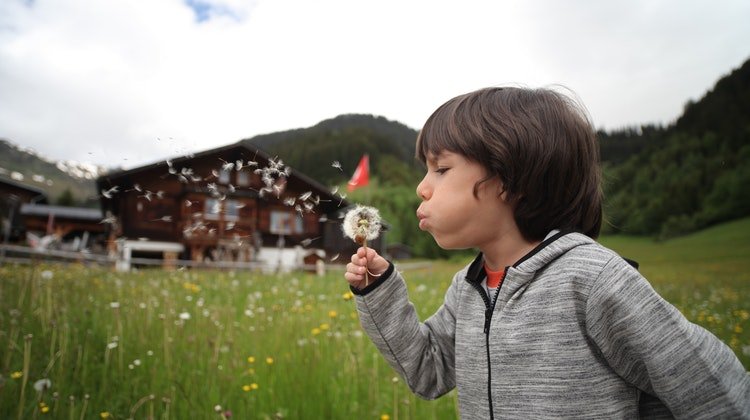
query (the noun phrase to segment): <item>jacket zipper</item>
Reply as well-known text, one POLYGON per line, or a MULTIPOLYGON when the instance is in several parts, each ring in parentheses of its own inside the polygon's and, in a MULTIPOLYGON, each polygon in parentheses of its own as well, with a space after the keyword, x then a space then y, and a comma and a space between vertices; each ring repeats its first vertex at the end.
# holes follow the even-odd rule
POLYGON ((485 304, 485 319, 484 326, 485 340, 486 356, 487 354, 488 378, 487 387, 489 407, 490 416, 490 420, 494 420, 494 414, 491 389, 491 360, 489 340, 489 336, 491 319, 500 289, 504 283, 509 267, 506 267, 499 285, 495 291, 495 295, 491 302, 486 290, 482 288, 481 284, 477 283, 471 283, 480 293, 485 304))

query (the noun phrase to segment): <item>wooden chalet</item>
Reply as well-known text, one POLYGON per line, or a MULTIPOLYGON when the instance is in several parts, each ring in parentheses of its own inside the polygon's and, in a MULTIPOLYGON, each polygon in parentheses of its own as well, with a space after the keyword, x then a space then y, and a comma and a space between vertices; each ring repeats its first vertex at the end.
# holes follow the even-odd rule
MULTIPOLYGON (((342 236, 340 223, 343 211, 349 204, 342 196, 258 149, 240 142, 235 144, 132 169, 107 174, 97 179, 97 186, 109 232, 110 249, 126 246, 134 258, 139 256, 198 261, 256 262, 268 265, 280 264, 299 266, 312 255, 324 255, 329 262, 338 254, 347 255, 356 249, 356 244, 342 236)), ((382 238, 371 246, 380 247, 382 238)))

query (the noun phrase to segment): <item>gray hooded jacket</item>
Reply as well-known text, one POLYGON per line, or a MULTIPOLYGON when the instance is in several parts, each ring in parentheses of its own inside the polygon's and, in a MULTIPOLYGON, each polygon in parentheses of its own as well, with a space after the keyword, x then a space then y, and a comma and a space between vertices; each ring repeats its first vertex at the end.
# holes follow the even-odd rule
POLYGON ((622 258, 584 235, 556 233, 507 270, 494 304, 481 285, 484 278, 482 255, 455 275, 440 309, 422 324, 408 299, 405 281, 392 265, 376 282, 361 290, 353 288, 362 326, 381 353, 418 396, 432 400, 457 387, 460 414, 463 419, 521 418, 750 418, 750 377, 731 349, 706 330, 686 320, 678 310, 661 298, 641 275, 622 258))

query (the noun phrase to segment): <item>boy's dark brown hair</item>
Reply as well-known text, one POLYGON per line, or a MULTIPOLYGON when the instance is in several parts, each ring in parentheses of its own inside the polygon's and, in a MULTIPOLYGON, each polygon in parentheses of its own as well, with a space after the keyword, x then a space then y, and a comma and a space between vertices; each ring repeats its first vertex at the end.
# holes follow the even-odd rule
POLYGON ((453 98, 441 106, 429 117, 417 138, 416 157, 424 163, 429 155, 437 156, 442 151, 457 153, 483 166, 489 175, 474 186, 475 197, 480 183, 498 176, 503 185, 506 200, 513 206, 515 221, 524 237, 529 240, 541 240, 553 229, 578 231, 592 238, 598 237, 602 221, 602 199, 599 148, 595 132, 584 110, 568 97, 551 89, 529 89, 513 87, 498 87, 478 90, 453 98))

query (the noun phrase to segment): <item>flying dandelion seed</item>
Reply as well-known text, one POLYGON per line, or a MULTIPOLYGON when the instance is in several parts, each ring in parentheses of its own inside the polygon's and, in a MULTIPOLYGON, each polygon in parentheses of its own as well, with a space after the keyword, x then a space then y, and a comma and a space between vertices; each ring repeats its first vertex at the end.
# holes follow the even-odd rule
POLYGON ((304 201, 308 199, 312 196, 312 192, 311 191, 307 191, 299 196, 299 200, 302 201, 304 201))
POLYGON ((99 224, 114 224, 117 222, 117 218, 114 216, 108 216, 100 221, 99 224))
POLYGON ((102 192, 102 196, 108 199, 111 199, 113 195, 119 191, 119 186, 113 186, 113 187, 109 189, 102 192))
POLYGON ((159 218, 151 220, 154 221, 159 221, 168 222, 172 222, 172 216, 168 215, 166 215, 159 218))
POLYGON ((328 261, 332 262, 336 261, 339 258, 340 254, 336 254, 328 261))
POLYGON ((321 237, 316 237, 314 238, 307 238, 301 241, 300 240, 300 244, 304 247, 306 247, 308 246, 314 241, 320 238, 321 237))
POLYGON ((338 170, 343 172, 343 170, 339 161, 333 161, 331 165, 334 168, 338 169, 338 170))

